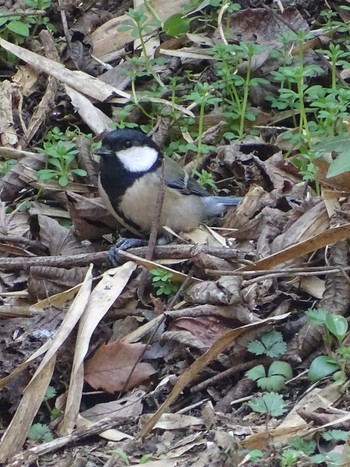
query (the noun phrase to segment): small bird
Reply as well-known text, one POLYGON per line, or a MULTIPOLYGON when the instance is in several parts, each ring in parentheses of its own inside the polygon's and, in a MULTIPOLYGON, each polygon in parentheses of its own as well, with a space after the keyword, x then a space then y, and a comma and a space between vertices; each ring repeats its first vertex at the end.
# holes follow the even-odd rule
POLYGON ((101 148, 95 152, 101 157, 99 180, 99 192, 109 212, 125 227, 136 236, 142 238, 149 234, 156 210, 157 199, 161 181, 161 166, 164 158, 164 197, 160 218, 158 234, 160 234, 164 225, 176 232, 188 231, 197 227, 203 222, 222 213, 230 206, 236 206, 242 198, 212 196, 192 178, 174 161, 168 157, 163 157, 160 148, 146 134, 134 129, 117 129, 106 134, 103 139, 101 148))

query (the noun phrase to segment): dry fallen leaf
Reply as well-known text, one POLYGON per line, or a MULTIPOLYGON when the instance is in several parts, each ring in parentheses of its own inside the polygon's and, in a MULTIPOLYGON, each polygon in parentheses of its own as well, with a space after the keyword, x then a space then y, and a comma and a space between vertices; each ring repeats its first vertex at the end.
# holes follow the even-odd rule
POLYGON ((150 364, 138 361, 145 349, 146 345, 138 343, 133 344, 117 342, 114 342, 109 344, 103 345, 97 350, 93 357, 86 362, 85 367, 85 381, 95 389, 102 389, 111 393, 118 391, 127 390, 134 388, 149 379, 155 372, 154 368, 150 364))

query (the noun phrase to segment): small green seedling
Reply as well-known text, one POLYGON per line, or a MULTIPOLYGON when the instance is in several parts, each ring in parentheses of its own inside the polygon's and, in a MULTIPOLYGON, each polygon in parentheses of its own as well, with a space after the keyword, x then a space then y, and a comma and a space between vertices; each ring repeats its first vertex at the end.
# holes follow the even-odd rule
POLYGON ((172 279, 173 275, 172 273, 165 270, 161 268, 156 268, 149 272, 152 276, 152 283, 156 290, 156 296, 165 295, 171 295, 177 292, 180 286, 180 283, 172 279))
POLYGON ((281 355, 285 353, 287 348, 286 344, 283 340, 282 333, 275 331, 271 331, 261 336, 259 340, 255 340, 249 343, 248 350, 252 353, 256 355, 262 355, 264 354, 269 357, 274 358, 281 355))
POLYGON ((74 166, 78 152, 75 143, 70 140, 73 136, 72 132, 66 131, 66 133, 62 133, 58 128, 53 128, 48 134, 42 148, 37 148, 38 151, 46 153, 47 157, 46 164, 46 168, 37 171, 37 176, 40 181, 44 182, 50 180, 58 181, 59 184, 64 187, 72 180, 74 175, 82 176, 86 176, 86 171, 78 168, 74 168, 74 166))
POLYGON ((311 324, 316 326, 323 325, 325 329, 323 336, 324 343, 328 353, 327 355, 321 355, 317 357, 312 361, 308 374, 310 381, 317 381, 324 377, 332 375, 334 380, 340 385, 344 384, 347 379, 347 371, 350 354, 350 347, 344 342, 348 332, 348 322, 343 316, 322 310, 316 310, 308 309, 306 314, 311 324))
POLYGON ((0 162, 0 177, 2 177, 8 173, 12 168, 13 167, 17 164, 17 160, 13 159, 10 159, 3 162, 0 162))
POLYGON ((249 407, 255 412, 267 415, 270 417, 277 417, 283 415, 287 409, 286 410, 285 403, 283 397, 279 394, 272 392, 268 392, 261 396, 252 398, 248 403, 249 407))
POLYGON ((37 423, 32 425, 28 433, 28 438, 31 440, 41 441, 44 442, 52 441, 54 438, 52 433, 47 425, 39 423, 37 423))
POLYGON ((52 386, 48 386, 46 393, 44 397, 44 401, 49 411, 51 421, 52 421, 56 419, 61 415, 61 411, 57 408, 50 405, 49 401, 57 396, 57 393, 56 389, 52 386))
POLYGON ((259 365, 254 367, 250 370, 245 373, 247 377, 255 381, 260 389, 268 391, 273 391, 277 392, 281 390, 284 386, 286 381, 292 377, 293 375, 292 369, 290 364, 286 362, 280 361, 274 361, 267 370, 267 374, 263 365, 259 365))
MULTIPOLYGON (((275 360, 269 367, 266 372, 264 365, 257 365, 245 373, 246 376, 256 382, 260 389, 270 391, 280 391, 284 386, 286 381, 293 376, 291 365, 287 362, 275 360)), ((274 358, 285 353, 286 351, 286 344, 283 340, 281 332, 271 331, 261 336, 259 340, 255 340, 249 343, 248 350, 256 355, 265 355, 269 357, 274 358)))

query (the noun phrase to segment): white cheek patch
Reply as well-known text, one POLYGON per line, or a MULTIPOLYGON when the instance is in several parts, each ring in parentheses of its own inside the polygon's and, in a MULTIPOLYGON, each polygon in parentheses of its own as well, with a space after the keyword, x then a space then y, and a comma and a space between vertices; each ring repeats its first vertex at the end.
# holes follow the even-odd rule
POLYGON ((158 157, 158 152, 153 148, 146 146, 141 147, 139 146, 135 146, 124 150, 118 151, 117 156, 127 171, 132 172, 142 172, 147 171, 153 166, 156 161, 158 157))

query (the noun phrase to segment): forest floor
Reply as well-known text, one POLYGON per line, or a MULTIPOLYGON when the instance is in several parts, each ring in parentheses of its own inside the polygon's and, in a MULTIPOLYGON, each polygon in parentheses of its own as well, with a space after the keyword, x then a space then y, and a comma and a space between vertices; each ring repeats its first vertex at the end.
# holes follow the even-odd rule
POLYGON ((349 14, 348 1, 228 1, 152 0, 144 1, 11 0, 0 3, 0 168, 1 175, 0 258, 0 464, 6 466, 188 466, 273 466, 350 465, 349 356, 348 312, 350 303, 349 256, 350 223, 349 84, 350 73, 349 14), (116 128, 138 128, 152 136, 165 155, 174 159, 207 190, 219 196, 241 197, 239 205, 211 224, 174 236, 171 244, 135 248, 121 253, 125 261, 113 269, 107 255, 117 233, 128 235, 107 211, 98 191, 99 160, 95 152, 104 133, 116 128))

